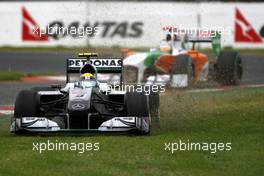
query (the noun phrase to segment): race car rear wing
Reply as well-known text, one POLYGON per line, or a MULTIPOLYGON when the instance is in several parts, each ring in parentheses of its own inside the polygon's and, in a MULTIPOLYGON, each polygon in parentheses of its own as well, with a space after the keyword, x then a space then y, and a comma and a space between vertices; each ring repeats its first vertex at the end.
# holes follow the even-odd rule
POLYGON ((90 63, 96 69, 96 73, 122 73, 123 61, 123 59, 118 57, 96 57, 97 54, 95 53, 81 53, 78 58, 71 58, 67 59, 67 64, 66 62, 67 68, 67 73, 66 82, 69 82, 69 74, 74 73, 80 73, 81 68, 85 65, 90 63))
POLYGON ((211 43, 212 45, 212 49, 215 56, 218 56, 220 54, 221 48, 221 36, 219 32, 215 31, 206 31, 208 32, 203 32, 197 33, 193 35, 189 35, 188 37, 188 41, 193 43, 192 49, 193 48, 194 50, 195 46, 195 43, 211 43))
POLYGON ((195 48, 195 44, 198 43, 211 43, 213 52, 216 57, 220 54, 221 48, 221 31, 214 30, 210 30, 196 29, 189 29, 179 28, 172 26, 166 26, 162 28, 164 29, 162 30, 166 31, 167 35, 169 34, 173 36, 174 35, 182 36, 186 42, 190 42, 193 44, 192 47, 193 51, 195 48))

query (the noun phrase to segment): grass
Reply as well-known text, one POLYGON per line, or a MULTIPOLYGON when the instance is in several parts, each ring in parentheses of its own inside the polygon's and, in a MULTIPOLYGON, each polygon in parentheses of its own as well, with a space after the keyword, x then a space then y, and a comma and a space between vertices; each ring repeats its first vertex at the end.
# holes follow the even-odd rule
MULTIPOLYGON (((264 56, 264 49, 239 49, 228 47, 226 48, 222 48, 223 51, 238 51, 241 56, 264 56)), ((204 54, 208 54, 212 53, 212 49, 203 49, 200 51, 206 53, 204 54)))
MULTIPOLYGON (((43 52, 56 52, 71 53, 88 52, 96 52, 100 54, 104 54, 117 55, 121 54, 121 48, 117 47, 77 47, 65 47, 59 46, 57 47, 2 47, 0 48, 0 52, 38 52, 36 53, 43 52)), ((138 49, 135 50, 140 50, 140 48, 138 49)), ((141 51, 143 49, 142 47, 141 51)))
POLYGON ((20 80, 24 75, 25 77, 25 74, 21 72, 17 72, 13 71, 11 72, 5 71, 1 71, 0 74, 0 81, 15 81, 20 80))
POLYGON ((0 82, 3 81, 19 81, 22 77, 27 76, 31 77, 32 76, 47 76, 54 75, 54 73, 48 73, 42 72, 44 73, 40 72, 39 73, 37 72, 28 73, 13 71, 0 71, 0 82))
POLYGON ((153 133, 149 136, 105 135, 69 136, 56 135, 42 136, 16 136, 9 133, 9 117, 0 117, 0 175, 72 175, 113 175, 117 176, 144 175, 149 175, 153 176, 160 175, 189 175, 187 176, 196 175, 207 176, 216 175, 249 176, 262 175, 264 171, 263 165, 264 147, 264 88, 252 88, 225 92, 197 93, 186 93, 179 91, 170 91, 161 97, 161 129, 153 133), (48 140, 62 142, 100 142, 100 151, 87 151, 83 154, 79 154, 75 151, 46 151, 41 154, 32 150, 32 143, 41 142, 47 142, 48 140), (181 141, 202 142, 217 142, 232 143, 232 151, 217 151, 214 155, 208 151, 178 151, 173 154, 164 150, 164 143, 181 141))

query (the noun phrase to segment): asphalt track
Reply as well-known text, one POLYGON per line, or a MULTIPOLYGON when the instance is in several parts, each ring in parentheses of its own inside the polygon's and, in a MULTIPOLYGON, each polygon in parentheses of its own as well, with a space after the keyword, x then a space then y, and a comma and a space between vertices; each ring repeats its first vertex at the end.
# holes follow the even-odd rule
POLYGON ((66 60, 68 58, 74 57, 76 55, 70 53, 58 52, 50 52, 52 53, 44 52, 39 53, 37 52, 0 52, 0 70, 3 71, 19 71, 27 73, 42 72, 60 74, 65 74, 66 60))
MULTIPOLYGON (((51 52, 40 52, 42 53, 34 52, 0 52, 0 71, 19 71, 29 73, 40 72, 53 73, 61 75, 65 74, 66 59, 75 56, 75 53, 51 52)), ((251 56, 247 55, 242 57, 244 73, 241 85, 264 84, 264 56, 251 56)), ((35 86, 47 85, 44 83, 35 83, 13 82, 0 82, 0 105, 10 105, 14 103, 15 96, 20 90, 29 88, 35 86)))

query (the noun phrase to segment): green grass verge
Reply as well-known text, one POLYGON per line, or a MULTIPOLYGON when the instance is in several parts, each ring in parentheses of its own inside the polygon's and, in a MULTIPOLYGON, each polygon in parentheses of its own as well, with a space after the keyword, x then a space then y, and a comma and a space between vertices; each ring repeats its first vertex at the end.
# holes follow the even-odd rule
MULTIPOLYGON (((1 51, 6 52, 38 52, 36 53, 43 52, 57 52, 70 53, 89 52, 96 52, 100 54, 114 54, 116 55, 121 54, 121 48, 119 47, 69 47, 71 48, 67 47, 1 47, 0 49, 0 53, 1 51)), ((137 49, 135 50, 140 50, 140 49, 135 48, 137 49)), ((142 48, 141 50, 144 50, 145 48, 144 49, 142 48)))
POLYGON ((53 73, 48 73, 42 72, 44 73, 39 72, 39 73, 37 72, 27 73, 12 71, 0 71, 0 81, 19 81, 22 77, 27 76, 31 77, 32 76, 47 76, 56 75, 53 73))
MULTIPOLYGON (((241 56, 264 56, 264 49, 244 49, 228 48, 224 48, 221 50, 226 51, 237 51, 239 52, 241 56)), ((201 52, 203 52, 207 54, 212 53, 212 49, 202 49, 201 52)))
POLYGON ((12 72, 14 71, 10 72, 6 71, 1 71, 0 74, 0 81, 16 81, 21 79, 21 77, 25 76, 25 74, 20 72, 12 72))
POLYGON ((166 95, 161 97, 161 129, 148 136, 108 135, 72 136, 15 136, 8 133, 9 117, 0 117, 0 175, 41 175, 96 175, 112 175, 116 176, 141 175, 147 175, 151 176, 160 175, 201 175, 199 176, 224 175, 240 176, 249 175, 263 175, 264 171, 263 165, 264 147, 264 89, 258 88, 223 92, 201 93, 187 93, 175 91, 169 91, 166 95), (41 142, 48 142, 46 140, 62 142, 100 142, 100 151, 87 151, 83 154, 79 154, 75 151, 46 151, 41 154, 32 150, 32 143, 41 142), (232 151, 219 151, 213 154, 208 151, 178 151, 172 154, 164 150, 164 143, 175 142, 180 141, 178 140, 196 142, 232 142, 232 151))

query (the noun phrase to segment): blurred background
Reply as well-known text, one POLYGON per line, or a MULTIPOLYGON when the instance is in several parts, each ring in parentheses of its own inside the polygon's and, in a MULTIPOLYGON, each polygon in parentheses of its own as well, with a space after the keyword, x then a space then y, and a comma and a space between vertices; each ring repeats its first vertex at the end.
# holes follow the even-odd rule
POLYGON ((264 5, 260 2, 254 1, 154 1, 99 1, 68 1, 43 1, 33 0, 31 1, 0 1, 1 13, 1 33, 0 46, 4 47, 105 47, 110 48, 114 47, 147 48, 156 46, 163 36, 162 26, 174 26, 191 29, 198 28, 221 29, 223 32, 223 37, 222 46, 226 47, 241 48, 263 48, 262 38, 264 37, 263 10, 264 5), (252 30, 251 37, 236 29, 235 23, 237 23, 246 30, 252 30), (77 28, 79 35, 73 32, 59 32, 59 27, 68 28, 77 28), (37 35, 41 30, 42 36, 37 35), (92 30, 97 26, 98 30, 92 30), (82 30, 87 29, 86 33, 82 30))

